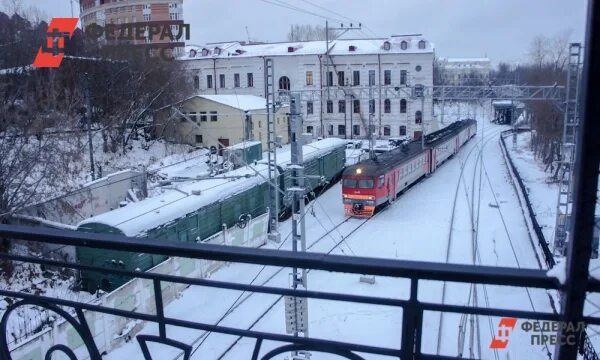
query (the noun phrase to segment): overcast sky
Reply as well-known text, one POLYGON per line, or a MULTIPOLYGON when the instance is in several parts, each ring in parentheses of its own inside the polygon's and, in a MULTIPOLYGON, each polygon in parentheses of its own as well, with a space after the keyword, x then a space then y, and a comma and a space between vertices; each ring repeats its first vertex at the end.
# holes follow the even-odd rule
MULTIPOLYGON (((349 23, 347 18, 363 22, 363 30, 354 32, 352 37, 384 37, 393 34, 422 33, 436 45, 436 55, 443 57, 479 57, 488 56, 495 63, 502 61, 525 61, 531 39, 538 34, 551 35, 568 29, 572 31, 571 41, 583 41, 587 0, 582 0, 184 0, 184 21, 191 24, 192 44, 231 40, 247 40, 246 27, 252 40, 267 41, 283 41, 292 23, 325 24, 323 18, 274 5, 273 3, 286 3, 292 6, 349 23), (330 13, 311 4, 315 4, 339 14, 330 13)), ((70 0, 23 0, 26 4, 38 6, 50 17, 67 16, 71 14, 70 0)), ((78 15, 78 1, 74 0, 75 16, 78 15)))

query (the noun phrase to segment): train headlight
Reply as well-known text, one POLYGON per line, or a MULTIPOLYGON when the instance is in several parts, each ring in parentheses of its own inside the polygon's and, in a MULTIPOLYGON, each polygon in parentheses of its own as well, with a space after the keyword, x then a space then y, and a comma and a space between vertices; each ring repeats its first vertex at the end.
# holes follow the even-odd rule
POLYGON ((357 168, 356 170, 356 174, 360 174, 358 175, 362 174, 362 169, 361 168, 357 168))

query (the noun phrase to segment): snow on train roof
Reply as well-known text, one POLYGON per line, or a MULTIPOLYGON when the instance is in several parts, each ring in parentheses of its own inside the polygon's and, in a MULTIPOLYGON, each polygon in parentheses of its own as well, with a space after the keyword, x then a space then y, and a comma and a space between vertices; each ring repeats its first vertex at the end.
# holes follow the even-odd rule
MULTIPOLYGON (((142 236, 149 230, 177 219, 195 211, 199 208, 229 197, 264 182, 268 175, 268 168, 266 164, 260 162, 251 169, 244 167, 227 173, 226 176, 248 176, 247 178, 235 179, 228 179, 218 178, 207 180, 195 181, 173 188, 166 188, 163 194, 140 201, 85 220, 79 223, 77 227, 88 224, 102 224, 117 228, 128 236, 142 236), (201 195, 193 195, 198 192, 199 190, 201 195), (257 175, 256 171, 262 175, 257 175)), ((328 152, 340 146, 345 146, 345 141, 340 139, 327 139, 303 146, 303 154, 307 160, 328 152)), ((290 160, 289 150, 279 154, 278 164, 285 166, 289 164, 290 160)))

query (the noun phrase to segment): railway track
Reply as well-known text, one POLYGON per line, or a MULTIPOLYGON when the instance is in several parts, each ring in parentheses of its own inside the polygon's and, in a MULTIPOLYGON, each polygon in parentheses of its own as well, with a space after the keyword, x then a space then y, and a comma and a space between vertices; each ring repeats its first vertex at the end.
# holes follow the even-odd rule
MULTIPOLYGON (((446 262, 449 261, 452 244, 452 233, 459 190, 462 182, 469 212, 471 231, 471 260, 473 265, 481 265, 482 261, 478 245, 479 223, 481 204, 481 192, 486 183, 493 197, 494 204, 499 205, 491 180, 487 171, 483 157, 483 152, 487 143, 504 131, 495 129, 489 134, 483 136, 468 153, 462 167, 453 202, 452 217, 446 254, 446 262), (470 190, 466 185, 464 169, 470 157, 474 153, 478 154, 473 165, 470 190)), ((471 315, 463 315, 459 322, 458 357, 462 357, 465 343, 467 339, 467 322, 470 318, 469 337, 469 344, 468 349, 470 358, 482 358, 479 316, 471 315)), ((471 284, 466 305, 479 306, 478 287, 483 290, 485 306, 490 308, 489 296, 485 285, 478 285, 471 284)), ((505 221, 500 208, 498 208, 499 213, 509 245, 517 267, 522 268, 515 250, 508 227, 505 221)), ((443 328, 444 314, 440 313, 437 344, 437 354, 440 355, 443 328)), ((487 317, 490 334, 490 338, 494 336, 494 328, 491 317, 487 317)), ((530 291, 525 289, 532 311, 536 311, 530 291)), ((442 302, 444 303, 447 289, 446 283, 443 284, 442 302)), ((546 354, 551 358, 550 350, 545 346, 546 354)), ((494 350, 494 358, 499 359, 498 351, 494 350)))
MULTIPOLYGON (((374 216, 363 221, 340 240, 336 242, 332 248, 326 253, 329 254, 332 252, 345 242, 359 229, 370 220, 373 219, 390 207, 391 205, 388 206, 375 213, 374 216)), ((268 308, 260 314, 246 330, 250 330, 260 322, 277 304, 284 296, 280 296, 268 306, 268 308)), ((351 218, 346 218, 345 220, 339 223, 333 228, 325 233, 317 240, 311 244, 308 248, 309 249, 336 230, 343 224, 347 222, 351 218)), ((221 360, 234 348, 241 339, 241 337, 238 337, 217 359, 221 360)), ((472 152, 478 147, 474 147, 467 155, 467 157, 461 168, 461 178, 468 159, 472 152)), ((486 143, 492 139, 502 131, 498 130, 492 133, 486 141, 486 143)), ((264 285, 284 269, 280 269, 263 284, 264 285)), ((454 202, 456 202, 455 198, 454 202)))
MULTIPOLYGON (((450 256, 453 240, 453 231, 459 194, 461 185, 465 187, 465 195, 467 198, 467 205, 471 199, 473 205, 469 209, 471 221, 472 246, 473 254, 476 250, 476 233, 474 213, 473 209, 474 205, 474 185, 472 187, 472 192, 470 200, 467 191, 465 180, 465 169, 471 156, 478 150, 473 173, 472 183, 475 183, 477 163, 480 159, 481 155, 486 144, 502 132, 502 129, 494 129, 490 134, 485 134, 482 128, 482 135, 480 140, 481 146, 476 142, 466 155, 462 163, 453 199, 451 216, 445 258, 447 264, 450 260, 450 256)), ((436 350, 436 354, 440 355, 442 339, 442 331, 444 323, 444 314, 440 312, 439 317, 439 323, 436 350)), ((465 341, 464 332, 459 329, 458 350, 458 355, 462 357, 462 348, 461 343, 465 341)), ((442 293, 441 304, 445 303, 447 291, 447 285, 445 281, 442 286, 442 293)), ((470 297, 476 298, 473 293, 472 287, 470 297)))
MULTIPOLYGON (((234 302, 230 307, 219 319, 214 325, 218 325, 234 313, 238 308, 255 295, 255 293, 246 294, 242 293, 234 302)), ((348 217, 338 223, 332 228, 322 235, 308 246, 307 251, 313 248, 318 244, 322 242, 325 238, 330 237, 334 231, 338 231, 341 226, 355 219, 348 217)), ((337 242, 325 254, 329 254, 341 246, 345 240, 353 234, 368 221, 373 218, 361 220, 359 224, 353 229, 341 240, 337 242)), ((199 350, 202 345, 206 340, 210 336, 211 332, 205 332, 192 342, 193 349, 192 355, 199 350)), ((284 296, 281 296, 266 309, 253 323, 248 329, 250 329, 272 309, 284 296)), ((286 268, 282 267, 273 272, 270 276, 258 285, 265 286, 270 282, 286 268)), ((227 351, 218 357, 220 359, 229 351, 234 347, 241 338, 239 338, 229 347, 227 351)), ((260 274, 264 271, 266 267, 262 267, 249 284, 253 284, 260 274)), ((291 235, 288 235, 278 248, 280 249, 289 239, 291 235)), ((317 196, 310 205, 313 206, 320 200, 317 196)), ((181 354, 173 358, 173 360, 181 359, 181 354)), ((310 213, 308 207, 304 216, 310 213)))
MULTIPOLYGON (((354 234, 369 221, 377 217, 392 205, 390 205, 375 213, 373 217, 359 221, 358 225, 351 229, 345 236, 341 236, 340 240, 335 242, 331 248, 325 254, 330 254, 337 249, 349 239, 354 234)), ((233 304, 221 317, 214 325, 218 325, 233 314, 247 301, 255 295, 255 293, 245 294, 240 295, 233 304)), ((339 228, 352 220, 357 220, 352 218, 346 218, 336 224, 308 246, 307 250, 311 249, 328 237, 333 238, 331 234, 336 231, 341 235, 339 228)), ((284 296, 278 296, 268 307, 258 315, 246 330, 251 330, 280 302, 284 296)), ((192 343, 194 347, 192 355, 199 350, 208 337, 210 336, 211 332, 205 332, 192 343)), ((264 286, 273 280, 286 269, 282 267, 273 272, 269 277, 260 283, 260 286, 264 286)), ((242 337, 238 337, 216 359, 222 359, 238 344, 242 337)), ((475 146, 469 152, 464 162, 461 167, 461 180, 468 159, 477 147, 475 146)), ((490 135, 486 142, 490 140, 501 131, 497 131, 490 135)), ((264 266, 255 277, 251 283, 252 285, 264 269, 264 266)), ((453 214, 455 210, 456 198, 458 195, 458 188, 454 199, 453 214)), ((310 206, 314 206, 320 199, 317 197, 310 206)), ((289 235, 282 243, 279 248, 289 239, 289 235)), ((174 360, 178 359, 182 355, 178 355, 174 360)), ((308 208, 305 216, 309 213, 308 208)))

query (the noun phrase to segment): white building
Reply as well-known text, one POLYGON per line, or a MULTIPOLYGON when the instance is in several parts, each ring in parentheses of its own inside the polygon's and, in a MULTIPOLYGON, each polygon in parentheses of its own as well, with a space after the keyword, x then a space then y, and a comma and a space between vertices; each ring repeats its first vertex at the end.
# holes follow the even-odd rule
POLYGON ((302 108, 305 131, 317 136, 366 137, 370 110, 376 134, 381 137, 420 136, 422 128, 427 132, 436 131, 437 125, 433 118, 431 96, 423 99, 412 97, 414 85, 432 86, 434 49, 432 44, 419 35, 405 35, 377 39, 337 40, 330 43, 329 56, 326 56, 326 41, 293 42, 261 44, 248 44, 239 42, 215 43, 199 47, 186 47, 185 61, 195 88, 199 94, 249 94, 265 96, 265 63, 268 58, 273 60, 275 90, 288 90, 302 92, 302 108), (369 100, 372 91, 373 101, 369 100))
POLYGON ((444 84, 449 85, 486 85, 489 81, 491 67, 491 63, 490 59, 486 58, 441 58, 440 62, 444 84))

